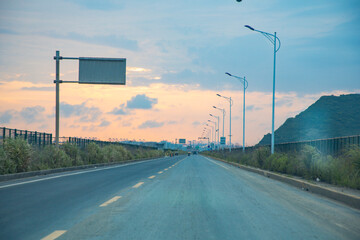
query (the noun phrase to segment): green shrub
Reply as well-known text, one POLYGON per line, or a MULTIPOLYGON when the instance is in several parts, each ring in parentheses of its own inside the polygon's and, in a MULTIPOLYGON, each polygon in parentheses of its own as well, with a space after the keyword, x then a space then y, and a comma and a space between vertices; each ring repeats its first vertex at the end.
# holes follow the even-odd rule
POLYGON ((287 155, 285 154, 279 154, 279 156, 273 161, 271 166, 272 170, 277 171, 281 173, 286 173, 287 171, 287 167, 289 160, 287 155))
POLYGON ((33 161, 33 170, 38 170, 49 169, 58 168, 69 167, 73 166, 72 164, 72 160, 66 153, 63 149, 59 147, 59 148, 53 145, 48 145, 43 148, 38 150, 37 156, 36 160, 33 161))
POLYGON ((31 146, 23 139, 21 138, 9 138, 4 141, 4 146, 3 146, 5 153, 9 166, 15 165, 16 172, 24 172, 29 170, 31 158, 32 150, 31 146))
POLYGON ((255 167, 263 167, 263 165, 265 161, 270 155, 270 151, 269 147, 259 147, 259 148, 253 151, 253 156, 252 161, 253 159, 253 164, 251 164, 255 167))
POLYGON ((86 147, 85 152, 85 161, 90 164, 103 163, 104 161, 104 154, 100 146, 95 143, 91 142, 86 147))
POLYGON ((125 160, 129 160, 131 155, 129 153, 126 149, 126 148, 120 145, 115 145, 111 144, 104 147, 103 150, 106 162, 120 162, 125 160))
POLYGON ((73 144, 68 142, 66 143, 61 145, 61 147, 70 158, 71 158, 72 162, 72 166, 76 166, 83 165, 84 163, 82 159, 81 152, 80 148, 75 144, 73 144))
POLYGON ((16 173, 16 167, 15 162, 14 162, 9 159, 8 158, 2 146, 0 146, 0 174, 7 174, 16 173))

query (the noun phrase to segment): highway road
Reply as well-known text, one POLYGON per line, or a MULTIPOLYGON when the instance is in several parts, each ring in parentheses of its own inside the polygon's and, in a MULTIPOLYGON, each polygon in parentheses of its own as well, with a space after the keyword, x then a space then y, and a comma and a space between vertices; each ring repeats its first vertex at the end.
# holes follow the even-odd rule
POLYGON ((170 157, 117 166, 57 174, 8 182, 0 184, 0 239, 161 239, 360 239, 360 211, 271 179, 198 155, 170 157))

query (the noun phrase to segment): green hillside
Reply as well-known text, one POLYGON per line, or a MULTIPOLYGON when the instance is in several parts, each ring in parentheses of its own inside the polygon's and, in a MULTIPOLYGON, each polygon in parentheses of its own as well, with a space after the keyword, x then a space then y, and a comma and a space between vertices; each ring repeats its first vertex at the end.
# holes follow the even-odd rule
MULTIPOLYGON (((350 95, 332 96, 323 96, 317 101, 304 111, 299 114, 294 118, 288 118, 283 125, 278 128, 275 132, 275 143, 281 143, 302 141, 320 139, 339 137, 345 136, 360 135, 360 94, 348 94, 350 95)), ((271 134, 266 134, 259 143, 259 145, 267 145, 271 143, 271 134)))

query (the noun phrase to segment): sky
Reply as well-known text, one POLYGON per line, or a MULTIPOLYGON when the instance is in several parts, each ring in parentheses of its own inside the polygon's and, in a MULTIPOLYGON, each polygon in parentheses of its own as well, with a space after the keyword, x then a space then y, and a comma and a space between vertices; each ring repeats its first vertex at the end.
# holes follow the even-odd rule
MULTIPOLYGON (((74 83, 64 83, 60 85, 60 136, 122 140, 167 141, 174 142, 178 139, 197 140, 202 136, 210 136, 210 127, 205 125, 210 120, 218 121, 208 114, 220 116, 220 136, 222 136, 222 113, 212 106, 225 109, 225 137, 229 136, 229 102, 215 94, 232 97, 232 142, 242 145, 243 109, 243 84, 236 79, 228 76, 224 72, 246 78, 249 84, 246 90, 246 133, 245 146, 255 145, 263 136, 271 131, 271 118, 273 63, 273 44, 261 34, 247 29, 243 25, 249 25, 256 29, 271 33, 276 32, 282 44, 276 56, 276 93, 275 128, 281 126, 288 117, 294 117, 324 95, 339 95, 360 92, 360 2, 356 0, 309 0, 299 1, 277 0, 244 0, 239 3, 234 0, 201 0, 193 1, 158 0, 154 1, 134 0, 65 0, 61 1, 45 0, 0 0, 0 126, 51 133, 55 133, 55 62, 53 58, 57 49, 62 57, 103 57, 127 59, 126 85, 86 85, 74 83)), ((67 81, 78 81, 78 60, 61 60, 60 65, 60 79, 67 81)))

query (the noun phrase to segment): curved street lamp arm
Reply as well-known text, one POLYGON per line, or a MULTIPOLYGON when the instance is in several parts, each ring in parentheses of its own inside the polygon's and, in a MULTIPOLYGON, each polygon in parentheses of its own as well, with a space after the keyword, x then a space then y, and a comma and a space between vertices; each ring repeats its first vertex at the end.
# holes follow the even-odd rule
POLYGON ((253 31, 259 32, 260 33, 268 39, 273 45, 275 44, 274 40, 275 38, 275 42, 277 39, 279 43, 277 48, 276 51, 276 52, 280 49, 281 43, 280 39, 276 36, 273 34, 266 32, 255 29, 248 25, 245 25, 245 27, 253 31), (272 37, 274 38, 271 38, 272 37))
POLYGON ((246 79, 244 78, 246 77, 240 77, 227 73, 226 74, 237 79, 243 84, 245 89, 247 89, 248 85, 248 83, 246 79))
POLYGON ((273 34, 265 32, 259 30, 255 30, 253 31, 259 32, 269 40, 273 45, 275 44, 274 40, 275 39, 276 39, 275 41, 278 40, 278 44, 279 43, 277 48, 276 51, 276 52, 280 49, 281 43, 280 39, 276 36, 273 34), (274 38, 271 38, 272 37, 274 38))

